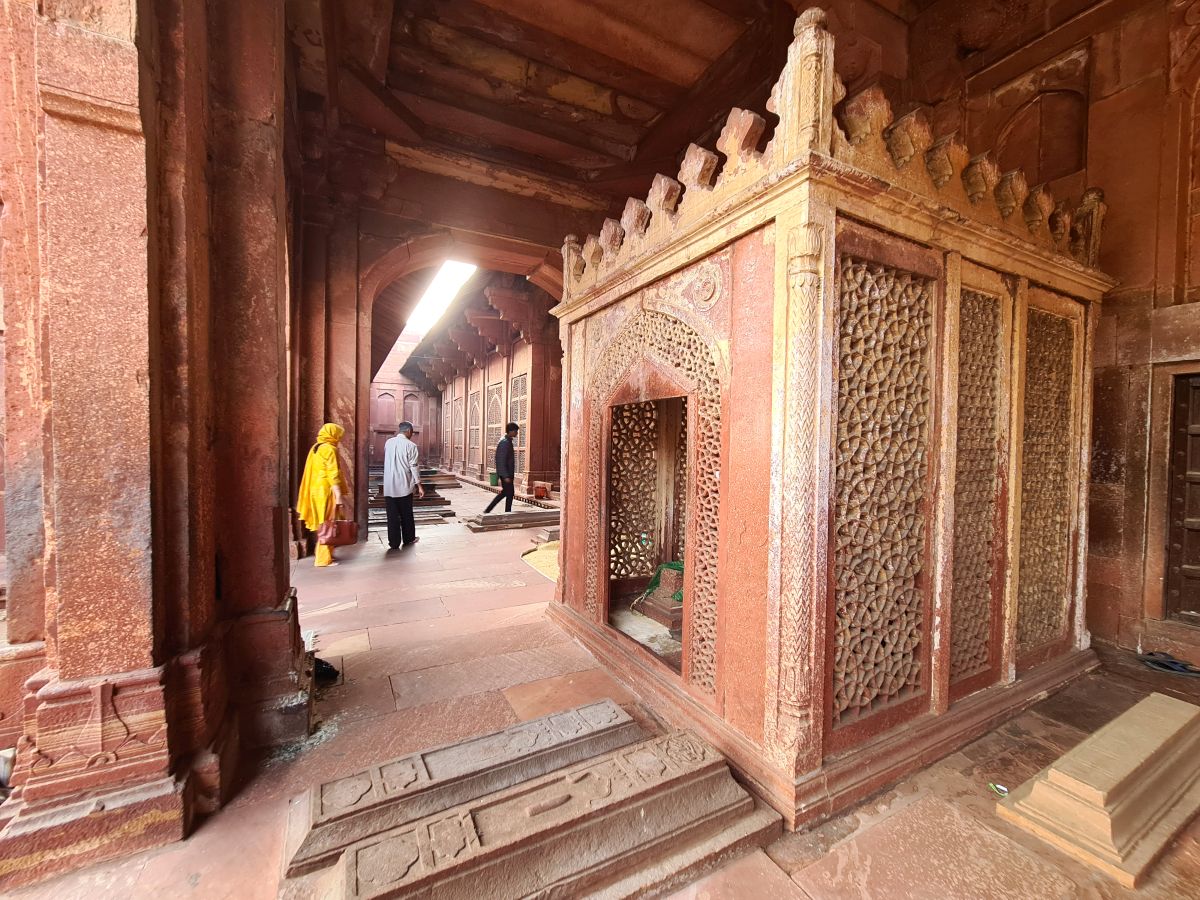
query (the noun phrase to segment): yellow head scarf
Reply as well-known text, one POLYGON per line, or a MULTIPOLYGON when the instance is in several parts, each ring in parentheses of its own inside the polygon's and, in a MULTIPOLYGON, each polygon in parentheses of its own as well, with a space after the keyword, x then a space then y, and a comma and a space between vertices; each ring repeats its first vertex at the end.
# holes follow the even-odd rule
POLYGON ((335 450, 332 465, 337 472, 336 449, 346 430, 338 424, 326 423, 320 429, 316 443, 308 453, 296 504, 296 512, 309 530, 316 531, 326 519, 333 487, 325 476, 328 463, 318 454, 318 448, 322 445, 329 445, 335 450))

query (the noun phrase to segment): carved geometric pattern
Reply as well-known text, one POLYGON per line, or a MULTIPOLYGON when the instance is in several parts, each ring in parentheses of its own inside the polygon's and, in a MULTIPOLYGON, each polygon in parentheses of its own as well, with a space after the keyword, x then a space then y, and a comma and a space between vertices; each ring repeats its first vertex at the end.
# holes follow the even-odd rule
POLYGON ((1069 566, 1071 514, 1071 443, 1074 331, 1070 320, 1041 310, 1029 309, 1027 326, 1021 500, 1021 515, 1017 639, 1019 655, 1063 638, 1066 630, 1069 601, 1069 566))
POLYGON ((528 404, 528 376, 525 372, 511 378, 509 408, 509 421, 516 423, 520 429, 514 442, 516 469, 518 473, 526 471, 528 404))
POLYGON ((687 638, 691 683, 707 693, 716 693, 716 601, 721 452, 721 373, 711 348, 701 335, 679 319, 653 310, 637 314, 607 348, 591 376, 588 388, 590 404, 587 456, 586 547, 588 580, 585 598, 586 611, 595 619, 603 591, 600 575, 600 483, 602 416, 606 413, 607 401, 632 361, 649 354, 667 364, 696 385, 696 435, 689 435, 689 457, 696 462, 687 503, 694 510, 693 529, 689 537, 694 547, 691 595, 684 597, 691 610, 691 628, 687 638))
POLYGON ((923 591, 918 582, 925 558, 930 395, 929 352, 933 282, 911 273, 844 255, 839 266, 839 345, 834 558, 837 616, 832 680, 834 725, 849 722, 911 695, 920 688, 922 673, 923 591))
POLYGON ((675 455, 674 466, 673 522, 674 526, 673 544, 671 558, 683 562, 686 544, 687 497, 687 475, 688 471, 687 458, 687 399, 683 398, 680 414, 681 418, 675 455))
POLYGON ((443 406, 442 451, 441 452, 443 461, 449 462, 452 447, 451 442, 451 413, 452 401, 448 396, 444 399, 443 406))
POLYGON ((954 496, 953 579, 951 614, 951 682, 957 681, 987 670, 991 662, 992 580, 996 549, 996 520, 999 446, 1001 317, 997 298, 964 289, 961 294, 955 491, 954 496))
POLYGON ((658 562, 657 531, 657 482, 658 470, 657 447, 658 425, 657 405, 653 400, 613 407, 610 452, 609 509, 609 578, 652 577, 658 562))
POLYGON ((474 462, 479 456, 481 432, 481 410, 480 391, 475 391, 470 394, 469 406, 468 443, 470 458, 474 462))
POLYGON ((496 383, 488 386, 487 393, 486 416, 486 447, 494 449, 503 435, 503 383, 496 383))

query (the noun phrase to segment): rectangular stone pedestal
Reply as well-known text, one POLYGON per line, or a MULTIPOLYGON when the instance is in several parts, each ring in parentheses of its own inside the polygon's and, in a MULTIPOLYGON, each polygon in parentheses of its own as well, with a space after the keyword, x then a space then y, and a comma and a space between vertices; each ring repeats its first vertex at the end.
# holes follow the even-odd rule
POLYGON ((607 751, 642 739, 642 729, 612 700, 604 700, 512 726, 504 731, 407 756, 313 788, 293 802, 288 825, 286 876, 293 877, 330 864, 353 842, 607 751))
POLYGON ((769 839, 780 831, 779 815, 756 806, 752 797, 733 780, 722 756, 688 732, 676 732, 622 749, 372 837, 349 847, 320 883, 317 893, 321 898, 355 900, 421 896, 448 900, 542 896, 638 896, 673 882, 684 861, 716 858, 738 846, 769 839))
POLYGON ((998 804, 999 814, 1076 857, 1106 872, 1127 887, 1136 887, 1143 874, 1179 830, 1200 810, 1200 707, 1160 694, 1152 694, 1071 750, 998 804))

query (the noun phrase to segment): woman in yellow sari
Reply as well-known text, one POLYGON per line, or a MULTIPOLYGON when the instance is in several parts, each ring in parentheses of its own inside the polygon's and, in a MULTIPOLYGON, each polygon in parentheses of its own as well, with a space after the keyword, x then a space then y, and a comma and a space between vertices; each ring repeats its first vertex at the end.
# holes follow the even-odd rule
MULTIPOLYGON (((342 426, 327 422, 320 430, 317 440, 308 454, 295 509, 309 531, 317 532, 322 523, 335 517, 337 507, 343 505, 344 491, 337 454, 337 447, 345 432, 342 426)), ((320 567, 334 565, 333 547, 317 542, 315 566, 320 567)))

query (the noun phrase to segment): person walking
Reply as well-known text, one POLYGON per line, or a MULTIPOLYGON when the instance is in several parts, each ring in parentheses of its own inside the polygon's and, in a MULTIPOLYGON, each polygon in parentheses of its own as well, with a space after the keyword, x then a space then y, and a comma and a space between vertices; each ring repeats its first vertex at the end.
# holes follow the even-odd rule
POLYGON ((515 453, 513 442, 519 431, 519 426, 515 423, 509 422, 506 426, 506 435, 498 442, 495 453, 495 461, 496 471, 502 486, 502 492, 496 495, 483 513, 488 514, 503 498, 505 502, 505 512, 511 512, 514 497, 515 453))
MULTIPOLYGON (((332 423, 325 423, 320 430, 317 439, 307 457, 296 504, 296 511, 308 530, 318 533, 323 522, 335 519, 337 508, 344 505, 344 484, 341 477, 337 451, 338 445, 345 432, 342 426, 332 423)), ((315 566, 324 567, 335 565, 332 546, 320 542, 319 537, 316 549, 315 566)))
POLYGON ((413 425, 408 422, 400 422, 396 436, 386 441, 384 449, 384 470, 383 491, 385 499, 389 547, 393 550, 416 543, 419 539, 416 535, 413 507, 413 493, 418 498, 423 498, 424 492, 420 482, 419 451, 412 439, 413 425))

